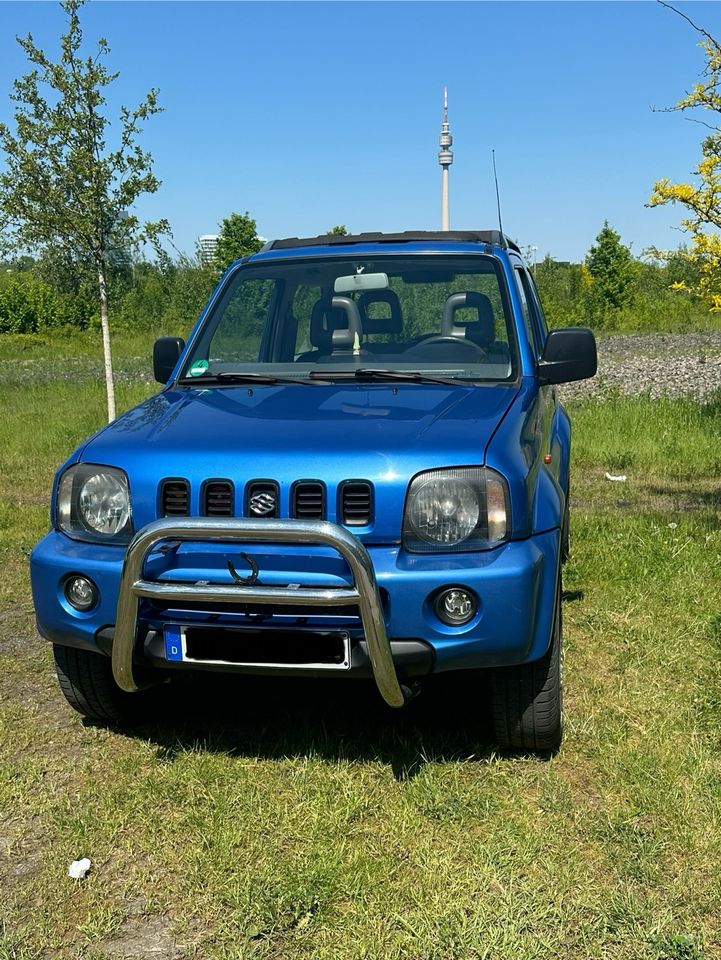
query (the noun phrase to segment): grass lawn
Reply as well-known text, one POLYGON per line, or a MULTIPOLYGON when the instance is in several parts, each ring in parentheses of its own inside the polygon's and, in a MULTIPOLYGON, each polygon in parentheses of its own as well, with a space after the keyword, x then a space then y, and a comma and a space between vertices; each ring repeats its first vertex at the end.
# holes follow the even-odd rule
MULTIPOLYGON (((54 469, 77 442, 103 422, 103 384, 71 377, 60 382, 0 383, 0 570, 0 960, 170 958, 505 960, 602 958, 672 960, 721 956, 721 404, 620 399, 574 402, 574 516, 571 560, 564 573, 568 735, 553 759, 498 754, 489 739, 482 677, 440 679, 403 713, 386 710, 371 686, 220 679, 190 691, 164 692, 160 716, 137 730, 121 733, 84 724, 63 701, 53 674, 50 647, 35 637, 25 551, 46 531, 49 489, 54 469), (80 883, 66 877, 68 863, 84 855, 93 858, 92 872, 80 883), (605 470, 629 476, 625 484, 604 481, 605 470)), ((127 407, 152 391, 150 383, 120 382, 119 405, 127 407)))

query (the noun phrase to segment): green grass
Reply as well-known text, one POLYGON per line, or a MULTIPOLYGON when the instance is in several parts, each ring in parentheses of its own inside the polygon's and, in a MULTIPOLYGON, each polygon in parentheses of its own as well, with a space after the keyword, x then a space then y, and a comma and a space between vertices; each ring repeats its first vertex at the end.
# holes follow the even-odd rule
MULTIPOLYGON (((34 408, 37 401, 47 401, 47 396, 31 397, 44 382, 51 384, 50 403, 55 404, 55 389, 58 384, 81 384, 90 382, 99 386, 105 382, 100 332, 69 330, 45 335, 0 336, 0 384, 2 389, 29 391, 31 398, 30 404, 34 408)), ((139 335, 120 332, 113 337, 113 362, 116 384, 119 389, 125 385, 136 386, 141 383, 153 384, 152 373, 152 346, 155 336, 148 333, 139 335)))
MULTIPOLYGON (((209 680, 196 690, 163 693, 161 718, 125 734, 85 725, 64 705, 52 673, 50 650, 34 633, 24 551, 47 529, 47 496, 54 469, 76 443, 103 423, 104 393, 100 383, 67 381, 0 387, 2 462, 0 488, 0 960, 148 957, 453 960, 578 960, 696 960, 721 956, 721 668, 720 406, 621 398, 574 403, 574 517, 572 553, 564 581, 568 728, 562 751, 551 760, 497 754, 490 741, 481 679, 437 682, 403 714, 385 710, 370 687, 297 682, 209 680), (86 854, 94 863, 84 882, 67 879, 67 863, 86 854), (625 485, 603 480, 604 471, 627 473, 625 485)), ((153 387, 130 382, 119 385, 122 406, 143 398, 153 387)))
POLYGON ((585 471, 603 465, 613 473, 633 473, 640 477, 649 473, 663 479, 692 481, 704 478, 717 478, 721 473, 721 433, 721 390, 713 399, 702 405, 690 399, 651 398, 642 396, 633 401, 620 396, 609 397, 602 405, 593 400, 577 401, 571 406, 574 422, 574 463, 585 471))
MULTIPOLYGON (((101 335, 99 330, 89 329, 82 331, 75 328, 69 328, 64 330, 49 330, 43 333, 33 334, 0 334, 0 361, 12 361, 20 364, 25 361, 53 360, 59 358, 66 362, 73 358, 102 359, 101 335)), ((112 348, 114 357, 118 360, 137 357, 147 357, 149 367, 153 341, 162 334, 151 331, 143 332, 125 331, 121 330, 113 333, 112 348)), ((184 335, 182 331, 178 331, 178 335, 184 335)))

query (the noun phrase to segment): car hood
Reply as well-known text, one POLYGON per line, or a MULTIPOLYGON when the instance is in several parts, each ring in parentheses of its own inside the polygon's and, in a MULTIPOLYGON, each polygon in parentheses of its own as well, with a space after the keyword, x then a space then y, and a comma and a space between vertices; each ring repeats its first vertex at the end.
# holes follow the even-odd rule
MULTIPOLYGON (((334 520, 335 491, 343 480, 369 480, 375 487, 375 522, 364 538, 374 541, 398 541, 407 482, 419 471, 436 467, 482 464, 488 441, 518 392, 510 385, 455 386, 400 383, 396 385, 321 384, 168 389, 121 416, 88 442, 81 456, 83 461, 119 466, 129 474, 136 529, 158 516, 158 483, 164 478, 187 478, 191 485, 191 515, 200 512, 199 491, 205 479, 232 479, 237 491, 251 479, 274 479, 281 485, 281 504, 287 504, 289 487, 299 479, 321 480, 327 484, 328 519, 334 520)), ((243 502, 236 492, 236 505, 243 502)))

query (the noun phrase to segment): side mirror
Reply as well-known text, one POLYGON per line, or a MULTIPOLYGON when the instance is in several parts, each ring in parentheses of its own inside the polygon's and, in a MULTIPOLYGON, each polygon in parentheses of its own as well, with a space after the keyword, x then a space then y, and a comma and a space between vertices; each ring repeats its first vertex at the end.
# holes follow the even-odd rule
POLYGON ((156 340, 153 349, 153 367, 154 377, 157 382, 164 384, 168 382, 180 356, 185 346, 185 342, 182 338, 166 336, 156 340))
POLYGON ((548 333, 543 353, 538 365, 539 382, 546 384, 557 384, 586 379, 595 376, 597 369, 597 351, 595 337, 590 329, 580 327, 554 329, 548 333))

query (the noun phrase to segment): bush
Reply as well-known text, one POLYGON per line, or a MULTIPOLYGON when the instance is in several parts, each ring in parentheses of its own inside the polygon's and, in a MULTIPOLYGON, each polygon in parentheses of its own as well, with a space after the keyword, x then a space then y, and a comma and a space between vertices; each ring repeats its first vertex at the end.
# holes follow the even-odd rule
POLYGON ((172 333, 185 334, 191 329, 208 300, 219 278, 217 271, 211 268, 188 264, 181 264, 173 273, 169 299, 163 318, 164 329, 172 333))
POLYGON ((157 334, 168 333, 185 333, 191 328, 208 299, 217 281, 217 271, 191 262, 160 266, 144 262, 136 264, 131 285, 111 305, 111 328, 141 331, 152 331, 157 334))
POLYGON ((719 328, 719 318, 709 313, 708 307, 694 294, 684 290, 671 288, 676 279, 673 262, 666 266, 638 262, 635 286, 630 302, 616 309, 601 310, 588 294, 583 265, 555 261, 549 256, 537 264, 534 274, 549 325, 553 327, 569 326, 581 324, 589 326, 598 333, 662 332, 666 333, 719 328))
POLYGON ((75 296, 61 293, 29 272, 8 271, 0 275, 0 332, 21 334, 36 333, 45 329, 66 326, 85 328, 92 321, 92 314, 85 302, 75 296))

